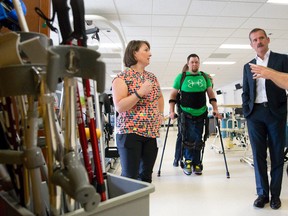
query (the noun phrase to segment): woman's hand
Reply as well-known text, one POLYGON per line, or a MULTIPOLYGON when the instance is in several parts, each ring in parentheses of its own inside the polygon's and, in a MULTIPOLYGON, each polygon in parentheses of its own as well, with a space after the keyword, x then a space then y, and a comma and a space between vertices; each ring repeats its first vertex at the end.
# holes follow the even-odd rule
POLYGON ((143 97, 149 94, 152 90, 152 85, 150 81, 146 80, 142 85, 138 91, 137 91, 140 96, 143 97))

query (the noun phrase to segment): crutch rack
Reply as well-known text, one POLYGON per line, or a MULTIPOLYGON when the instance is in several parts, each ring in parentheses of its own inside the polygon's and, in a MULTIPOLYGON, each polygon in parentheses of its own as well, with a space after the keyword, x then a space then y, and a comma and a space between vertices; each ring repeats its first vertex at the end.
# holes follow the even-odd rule
MULTIPOLYGON (((22 116, 22 121, 25 121, 23 145, 26 146, 22 152, 14 154, 9 150, 0 150, 0 155, 2 154, 4 159, 6 154, 11 156, 14 155, 14 159, 6 158, 10 160, 0 162, 5 164, 9 164, 9 161, 18 160, 19 164, 23 164, 28 171, 32 187, 32 200, 34 204, 33 207, 35 214, 42 215, 46 215, 46 205, 41 197, 41 188, 42 181, 40 167, 44 171, 45 161, 41 149, 37 145, 38 117, 38 102, 37 100, 40 77, 30 65, 18 65, 14 66, 0 67, 0 97, 27 95, 28 105, 26 116, 22 116)), ((38 68, 44 65, 34 65, 38 68)), ((30 196, 26 196, 28 200, 30 196)), ((25 203, 29 203, 27 199, 25 203)))
MULTIPOLYGON (((59 215, 63 210, 61 203, 61 189, 67 194, 81 204, 85 211, 90 211, 96 208, 100 202, 100 198, 94 186, 90 184, 87 173, 77 153, 76 142, 76 100, 75 89, 73 85, 78 77, 98 81, 97 92, 103 92, 105 87, 105 63, 96 60, 101 56, 95 51, 81 47, 63 46, 49 47, 49 39, 39 33, 16 33, 12 32, 0 37, 0 47, 1 53, 8 50, 11 55, 7 58, 0 58, 0 102, 5 97, 17 98, 21 119, 21 123, 24 133, 19 142, 24 145, 17 150, 10 149, 0 150, 0 164, 23 165, 30 175, 25 178, 24 204, 24 208, 36 215, 59 215), (54 110, 53 94, 56 90, 57 82, 64 79, 70 88, 66 102, 65 131, 63 131, 54 110), (37 146, 38 130, 38 124, 39 117, 43 118, 46 140, 47 154, 45 158, 41 148, 37 146), (48 201, 42 194, 48 190, 48 201), (19 50, 25 53, 25 58, 20 54, 19 50)), ((5 119, 2 114, 1 120, 2 126, 5 119)))

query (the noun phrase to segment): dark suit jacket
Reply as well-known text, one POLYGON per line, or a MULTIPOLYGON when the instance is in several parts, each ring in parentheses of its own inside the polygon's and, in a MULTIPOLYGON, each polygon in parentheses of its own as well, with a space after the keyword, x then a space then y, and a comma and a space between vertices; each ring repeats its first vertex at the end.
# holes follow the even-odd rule
MULTIPOLYGON (((287 102, 286 91, 278 86, 270 80, 266 80, 265 82, 268 101, 268 106, 273 115, 277 118, 282 118, 287 116, 287 102)), ((253 59, 248 63, 244 65, 243 74, 243 84, 242 103, 243 113, 245 118, 248 117, 252 113, 256 96, 256 80, 253 79, 253 75, 250 69, 249 63, 253 63, 256 64, 256 59, 253 59)), ((288 56, 283 54, 275 53, 271 52, 269 58, 268 64, 267 66, 276 70, 279 71, 288 73, 288 56)))

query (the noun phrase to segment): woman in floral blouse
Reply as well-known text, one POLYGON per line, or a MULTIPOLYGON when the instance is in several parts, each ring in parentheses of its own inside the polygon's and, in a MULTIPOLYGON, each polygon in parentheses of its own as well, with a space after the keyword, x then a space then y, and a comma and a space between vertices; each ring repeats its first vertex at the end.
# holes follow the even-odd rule
POLYGON ((156 139, 159 135, 159 131, 163 119, 164 101, 160 88, 159 82, 154 74, 145 70, 145 67, 149 65, 151 56, 150 45, 147 41, 134 40, 129 42, 125 51, 124 59, 124 63, 127 68, 123 72, 119 73, 112 83, 112 89, 113 99, 116 110, 119 114, 117 118, 117 128, 116 141, 119 153, 122 170, 121 175, 127 177, 147 182, 152 182, 152 174, 158 151, 156 139))

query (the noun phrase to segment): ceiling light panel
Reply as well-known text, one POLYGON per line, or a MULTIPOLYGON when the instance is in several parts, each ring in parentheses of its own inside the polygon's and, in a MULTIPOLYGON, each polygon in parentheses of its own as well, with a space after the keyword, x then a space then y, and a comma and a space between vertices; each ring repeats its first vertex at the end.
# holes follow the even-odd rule
POLYGON ((288 0, 268 0, 267 3, 281 4, 288 4, 288 0))

